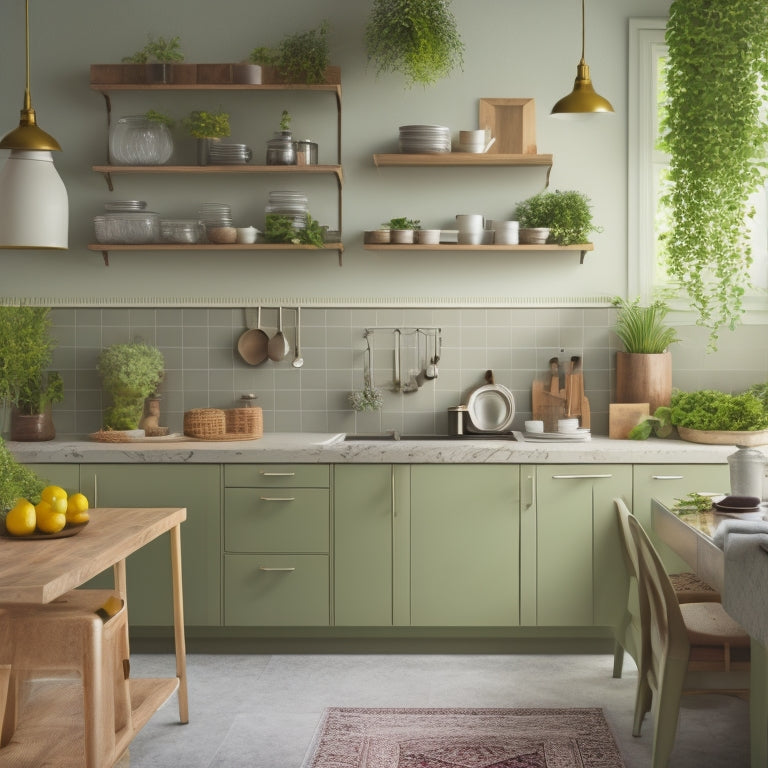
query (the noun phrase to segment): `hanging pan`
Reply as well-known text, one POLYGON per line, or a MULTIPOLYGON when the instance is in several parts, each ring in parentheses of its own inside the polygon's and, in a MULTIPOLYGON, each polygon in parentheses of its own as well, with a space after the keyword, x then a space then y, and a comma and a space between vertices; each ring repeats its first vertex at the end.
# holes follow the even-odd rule
POLYGON ((246 309, 246 324, 248 328, 238 339, 237 348, 238 352, 243 360, 250 365, 260 365, 267 357, 267 348, 269 340, 268 336, 260 327, 260 318, 261 306, 255 312, 255 324, 253 315, 254 309, 246 309))

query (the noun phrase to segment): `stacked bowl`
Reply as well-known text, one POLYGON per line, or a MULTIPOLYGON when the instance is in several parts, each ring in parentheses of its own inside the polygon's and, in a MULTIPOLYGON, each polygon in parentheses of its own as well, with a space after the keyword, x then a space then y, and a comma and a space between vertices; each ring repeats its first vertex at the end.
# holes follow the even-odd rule
POLYGON ((457 242, 460 244, 473 245, 489 244, 493 243, 494 230, 484 229, 485 221, 482 214, 457 214, 456 219, 458 230, 457 242))
POLYGON ((406 125, 399 127, 399 144, 401 153, 423 153, 428 154, 447 153, 451 151, 451 142, 450 131, 448 127, 436 125, 406 125))
POLYGON ((494 240, 496 244, 515 245, 519 243, 519 221, 509 221, 495 220, 490 222, 490 228, 494 230, 494 240))

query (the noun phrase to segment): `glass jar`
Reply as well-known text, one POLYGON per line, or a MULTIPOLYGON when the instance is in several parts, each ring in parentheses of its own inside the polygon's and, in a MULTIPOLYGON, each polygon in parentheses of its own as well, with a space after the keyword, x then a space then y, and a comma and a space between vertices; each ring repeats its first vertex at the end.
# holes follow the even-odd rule
POLYGON ((109 139, 109 150, 111 163, 117 165, 162 165, 171 158, 173 151, 173 139, 168 126, 161 122, 149 120, 144 115, 123 116, 110 128, 109 139))

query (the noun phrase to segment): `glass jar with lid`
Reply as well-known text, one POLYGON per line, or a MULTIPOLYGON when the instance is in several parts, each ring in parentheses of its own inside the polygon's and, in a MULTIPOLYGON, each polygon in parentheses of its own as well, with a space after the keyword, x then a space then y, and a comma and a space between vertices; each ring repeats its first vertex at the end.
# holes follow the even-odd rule
POLYGON ((162 165, 171 158, 174 146, 171 133, 166 123, 149 119, 143 115, 122 116, 109 130, 109 151, 111 163, 117 165, 162 165))

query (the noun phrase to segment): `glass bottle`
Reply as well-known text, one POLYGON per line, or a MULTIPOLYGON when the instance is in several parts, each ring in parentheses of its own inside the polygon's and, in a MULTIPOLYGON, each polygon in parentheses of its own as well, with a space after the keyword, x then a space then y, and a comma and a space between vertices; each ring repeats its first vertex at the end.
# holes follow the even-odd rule
POLYGON ((110 162, 115 165, 162 165, 171 158, 173 151, 173 139, 168 126, 161 122, 147 119, 144 115, 123 116, 110 128, 109 139, 110 162))

